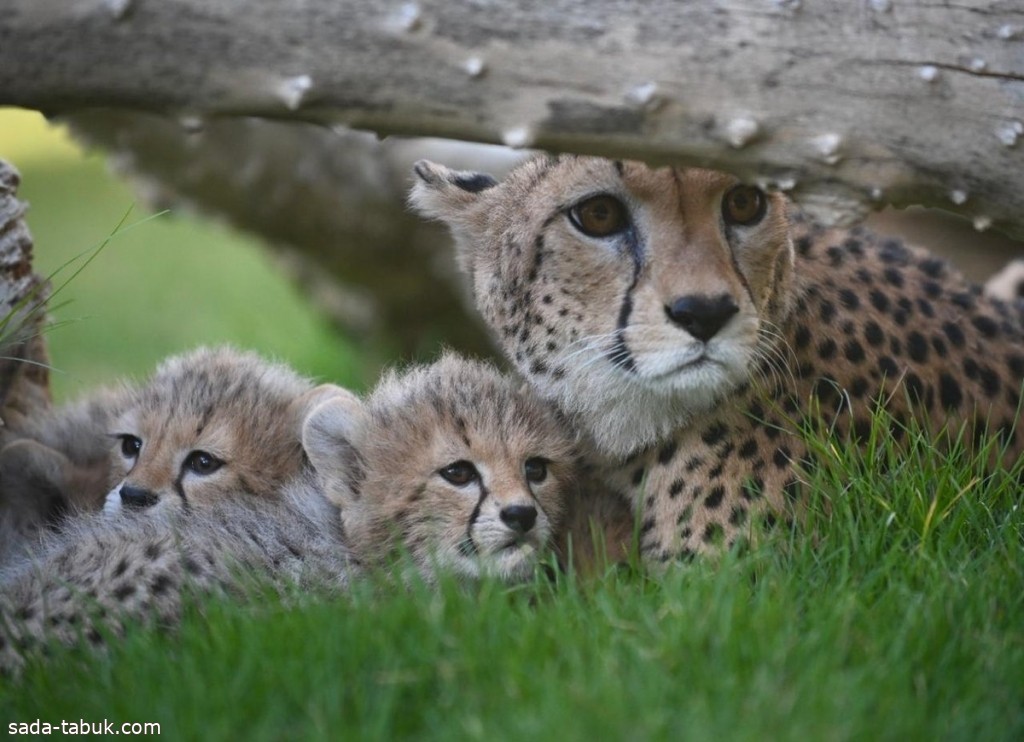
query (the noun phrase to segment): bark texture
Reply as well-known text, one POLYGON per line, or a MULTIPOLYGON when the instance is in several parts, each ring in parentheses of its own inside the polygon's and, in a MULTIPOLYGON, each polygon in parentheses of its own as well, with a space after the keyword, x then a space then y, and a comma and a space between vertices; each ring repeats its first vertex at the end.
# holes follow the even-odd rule
POLYGON ((0 159, 0 417, 5 428, 0 434, 0 443, 7 440, 11 430, 19 428, 22 421, 50 407, 48 360, 45 341, 41 333, 46 320, 45 303, 49 293, 49 284, 32 272, 32 240, 24 219, 26 205, 17 199, 16 193, 20 180, 18 172, 9 164, 0 159))
POLYGON ((665 161, 699 162, 777 185, 825 218, 850 219, 879 203, 940 205, 972 217, 980 228, 994 225, 1020 234, 1024 200, 1024 44, 1024 9, 1018 0, 861 0, 839 3, 763 0, 705 3, 560 0, 379 2, 370 0, 8 0, 0 17, 0 102, 59 114, 102 105, 165 112, 192 122, 207 116, 256 115, 347 125, 384 133, 410 133, 665 161))

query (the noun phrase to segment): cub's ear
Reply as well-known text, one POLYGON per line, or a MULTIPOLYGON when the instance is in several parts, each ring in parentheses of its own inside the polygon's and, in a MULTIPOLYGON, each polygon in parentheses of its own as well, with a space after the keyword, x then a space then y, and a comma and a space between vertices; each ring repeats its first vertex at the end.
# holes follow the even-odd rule
POLYGON ((496 186, 498 182, 488 174, 465 171, 456 171, 426 160, 419 160, 413 168, 416 179, 410 195, 410 203, 421 215, 450 223, 460 221, 460 216, 463 211, 480 201, 480 194, 496 186))
POLYGON ((329 383, 324 383, 306 392, 299 397, 295 404, 300 416, 300 420, 304 421, 320 404, 332 399, 337 399, 350 406, 354 409, 361 409, 361 403, 355 394, 337 385, 329 383))
POLYGON ((324 495, 332 502, 343 507, 359 498, 358 491, 364 475, 361 459, 356 444, 364 416, 364 409, 360 400, 350 393, 331 396, 314 408, 305 419, 302 430, 302 445, 324 488, 324 495))

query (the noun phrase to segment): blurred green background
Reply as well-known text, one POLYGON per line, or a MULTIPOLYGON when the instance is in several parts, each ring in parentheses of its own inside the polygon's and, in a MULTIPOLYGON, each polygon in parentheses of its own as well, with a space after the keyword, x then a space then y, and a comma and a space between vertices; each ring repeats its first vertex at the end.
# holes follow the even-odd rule
MULTIPOLYGON (((277 269, 258 241, 188 213, 166 213, 114 237, 96 259, 55 298, 54 327, 48 332, 55 400, 61 401, 119 376, 145 376, 162 357, 202 344, 229 342, 289 363, 302 373, 349 386, 361 386, 360 366, 352 346, 311 309, 297 289, 277 269)), ((109 173, 102 152, 83 152, 61 127, 51 126, 36 112, 0 107, 0 157, 15 165, 23 177, 18 197, 30 204, 28 222, 35 240, 35 271, 45 276, 104 242, 131 207, 126 225, 145 220, 149 213, 125 184, 109 173)), ((57 286, 81 263, 74 263, 52 279, 57 286)))

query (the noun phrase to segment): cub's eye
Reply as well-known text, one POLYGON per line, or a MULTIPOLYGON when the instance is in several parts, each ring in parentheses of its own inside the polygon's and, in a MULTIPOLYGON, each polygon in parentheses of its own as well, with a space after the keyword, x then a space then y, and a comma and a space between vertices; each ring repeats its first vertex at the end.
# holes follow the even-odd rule
POLYGON ((593 237, 607 237, 623 231, 629 226, 628 212, 624 204, 612 195, 602 194, 587 199, 570 208, 568 215, 573 226, 584 234, 593 237))
POLYGON ((533 483, 541 483, 546 479, 548 471, 548 461, 542 458, 534 458, 527 459, 524 465, 524 471, 527 481, 533 483))
POLYGON ((223 466, 224 462, 211 454, 203 451, 194 451, 189 454, 184 463, 184 468, 196 474, 204 476, 212 474, 223 466))
POLYGON ((136 458, 140 453, 142 446, 142 440, 134 435, 126 434, 118 435, 121 441, 121 451, 123 456, 130 459, 136 458))
POLYGON ((447 481, 452 484, 461 487, 480 479, 479 473, 475 467, 471 462, 463 460, 459 460, 439 470, 439 474, 447 481))
POLYGON ((730 225, 751 226, 761 221, 767 211, 767 198, 763 191, 753 186, 738 185, 732 188, 726 193, 722 203, 722 212, 725 222, 730 225))

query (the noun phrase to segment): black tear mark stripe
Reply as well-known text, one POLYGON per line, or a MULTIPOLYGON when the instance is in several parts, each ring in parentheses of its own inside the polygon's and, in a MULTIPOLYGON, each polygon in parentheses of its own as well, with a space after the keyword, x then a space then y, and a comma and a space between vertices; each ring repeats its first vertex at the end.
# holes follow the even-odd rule
POLYGON ((173 484, 173 488, 180 498, 182 502, 184 509, 189 510, 190 508, 190 503, 184 491, 183 486, 184 471, 181 471, 173 484))
MULTIPOLYGON (((752 290, 747 278, 741 269, 738 263, 731 239, 727 239, 727 250, 729 257, 730 263, 735 273, 739 279, 752 304, 758 305, 753 295, 752 290)), ((727 235, 733 235, 732 231, 727 229, 727 235)), ((771 286, 774 290, 775 285, 771 286)))
POLYGON ((629 321, 633 307, 633 293, 638 283, 642 267, 642 254, 639 236, 633 225, 626 232, 624 237, 628 251, 632 258, 634 267, 631 282, 624 295, 617 320, 615 339, 608 356, 612 364, 630 373, 635 373, 636 369, 635 361, 626 344, 625 331, 629 321))
POLYGON ((636 371, 635 362, 625 342, 625 331, 633 306, 631 293, 637 284, 635 279, 628 288, 620 310, 614 342, 608 356, 613 365, 631 373, 636 371))
MULTIPOLYGON (((727 250, 731 266, 738 277, 752 303, 757 304, 755 300, 747 278, 740 268, 733 247, 733 243, 736 232, 734 228, 726 224, 720 210, 719 223, 727 239, 727 250)), ((767 209, 764 215, 767 216, 767 209)))
POLYGON ((466 534, 464 541, 460 545, 459 550, 466 556, 471 556, 478 553, 478 549, 472 537, 472 528, 479 516, 482 505, 484 501, 490 493, 481 480, 480 485, 480 495, 467 523, 466 534))

